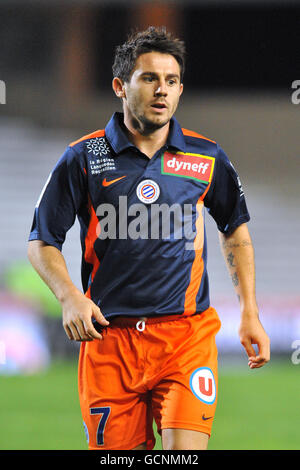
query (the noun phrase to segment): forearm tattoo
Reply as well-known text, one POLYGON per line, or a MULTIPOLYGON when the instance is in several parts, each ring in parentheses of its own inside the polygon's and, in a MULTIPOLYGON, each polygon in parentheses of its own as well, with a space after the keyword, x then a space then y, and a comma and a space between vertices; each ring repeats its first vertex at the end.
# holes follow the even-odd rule
POLYGON ((240 240, 239 237, 232 237, 223 235, 221 238, 221 245, 223 253, 233 285, 238 295, 239 302, 241 302, 241 292, 239 292, 242 288, 240 276, 245 270, 245 263, 248 263, 248 260, 251 260, 252 256, 251 252, 253 251, 252 247, 253 247, 251 239, 246 237, 240 240))
POLYGON ((230 252, 227 257, 227 261, 228 263, 231 267, 235 267, 235 265, 233 261, 234 260, 234 256, 232 252, 230 252))
POLYGON ((241 243, 237 243, 229 241, 225 239, 223 239, 222 244, 224 249, 236 248, 248 246, 252 246, 252 245, 251 241, 247 240, 243 240, 241 243))
POLYGON ((238 277, 237 272, 234 272, 233 276, 232 274, 232 281, 234 285, 234 286, 238 286, 239 282, 239 281, 238 277))

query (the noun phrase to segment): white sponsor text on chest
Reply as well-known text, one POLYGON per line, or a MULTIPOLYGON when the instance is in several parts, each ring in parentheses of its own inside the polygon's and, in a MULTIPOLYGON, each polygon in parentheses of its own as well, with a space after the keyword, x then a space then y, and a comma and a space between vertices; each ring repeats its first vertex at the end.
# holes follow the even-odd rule
POLYGON ((167 161, 167 167, 172 168, 177 172, 181 170, 186 170, 196 172, 203 174, 205 174, 205 173, 209 167, 209 163, 199 162, 201 163, 193 163, 186 161, 179 160, 175 157, 167 161))

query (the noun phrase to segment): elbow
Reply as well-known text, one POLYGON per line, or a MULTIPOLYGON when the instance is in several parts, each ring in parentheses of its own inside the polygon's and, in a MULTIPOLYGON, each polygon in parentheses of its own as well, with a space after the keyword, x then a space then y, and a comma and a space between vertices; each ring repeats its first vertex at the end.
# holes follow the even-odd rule
POLYGON ((27 252, 27 256, 30 263, 33 264, 34 254, 36 250, 35 244, 34 241, 29 241, 28 243, 27 252))
POLYGON ((36 257, 41 247, 45 245, 45 244, 43 241, 39 240, 33 240, 28 242, 27 253, 28 260, 29 260, 32 265, 34 265, 34 260, 36 257))

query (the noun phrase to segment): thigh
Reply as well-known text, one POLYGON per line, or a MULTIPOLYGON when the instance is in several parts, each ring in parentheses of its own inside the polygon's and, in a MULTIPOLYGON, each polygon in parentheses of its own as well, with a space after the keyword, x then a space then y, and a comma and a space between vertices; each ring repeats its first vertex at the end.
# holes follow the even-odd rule
POLYGON ((166 429, 162 429, 161 436, 162 434, 162 444, 163 450, 206 450, 207 448, 209 436, 208 434, 202 432, 190 430, 174 428, 168 428, 166 429))
POLYGON ((153 389, 152 394, 153 411, 158 430, 164 437, 165 442, 174 441, 175 437, 180 438, 181 445, 189 440, 185 438, 189 433, 183 433, 180 431, 193 431, 197 434, 192 434, 196 440, 201 448, 211 434, 213 421, 216 409, 218 386, 217 351, 215 336, 220 327, 220 320, 213 308, 203 314, 183 321, 190 321, 189 335, 178 350, 174 352, 174 360, 168 361, 166 370, 162 370, 162 378, 153 389))
POLYGON ((147 450, 147 443, 145 442, 132 449, 133 450, 147 450))
POLYGON ((134 346, 134 339, 127 337, 131 334, 122 329, 113 328, 105 333, 102 340, 97 340, 82 343, 80 351, 78 378, 80 405, 89 449, 97 450, 128 450, 136 448, 146 442, 149 449, 155 444, 151 425, 153 417, 149 413, 151 401, 148 392, 144 388, 140 377, 139 359, 135 357, 138 353, 134 346))

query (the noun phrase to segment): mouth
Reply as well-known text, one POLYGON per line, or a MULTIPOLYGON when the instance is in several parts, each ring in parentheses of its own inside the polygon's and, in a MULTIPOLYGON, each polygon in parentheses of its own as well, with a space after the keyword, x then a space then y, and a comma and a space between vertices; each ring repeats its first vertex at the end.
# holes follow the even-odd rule
POLYGON ((162 111, 166 109, 167 109, 167 105, 164 103, 162 103, 158 102, 160 103, 155 103, 151 105, 152 108, 158 111, 162 111))

